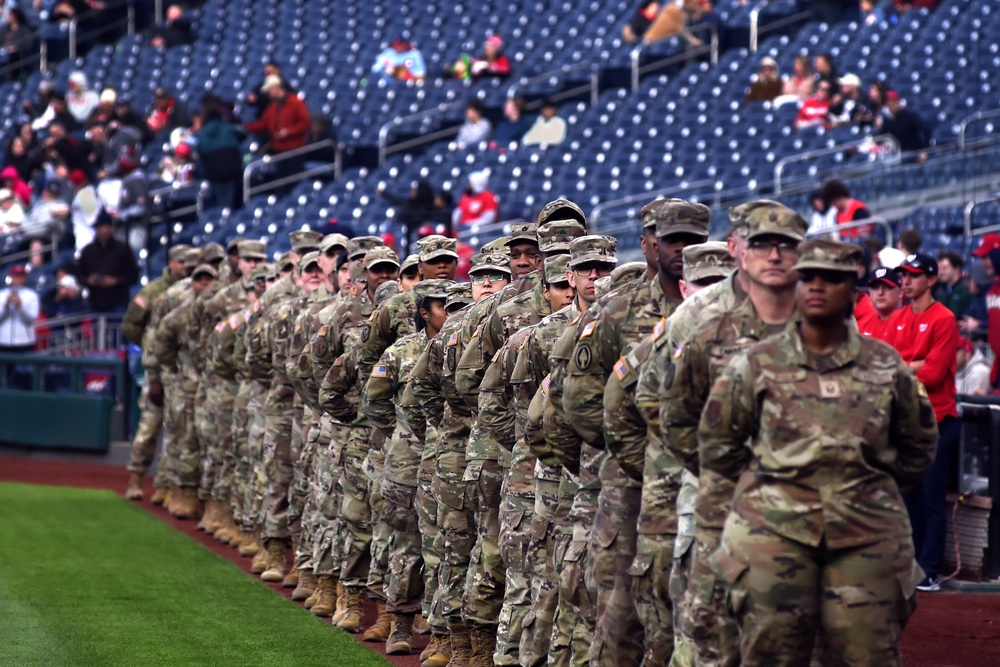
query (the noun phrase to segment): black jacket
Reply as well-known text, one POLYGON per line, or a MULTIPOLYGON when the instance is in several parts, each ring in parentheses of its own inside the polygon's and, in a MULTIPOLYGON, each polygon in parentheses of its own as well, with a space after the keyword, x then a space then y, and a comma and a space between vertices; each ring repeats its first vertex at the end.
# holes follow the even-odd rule
POLYGON ((88 304, 94 312, 109 312, 126 307, 129 300, 129 288, 138 281, 139 272, 135 257, 130 247, 125 243, 113 237, 105 246, 97 238, 82 249, 78 264, 78 277, 82 283, 88 285, 89 293, 88 304), (88 278, 94 274, 112 276, 118 279, 118 284, 111 287, 98 287, 88 284, 88 278))

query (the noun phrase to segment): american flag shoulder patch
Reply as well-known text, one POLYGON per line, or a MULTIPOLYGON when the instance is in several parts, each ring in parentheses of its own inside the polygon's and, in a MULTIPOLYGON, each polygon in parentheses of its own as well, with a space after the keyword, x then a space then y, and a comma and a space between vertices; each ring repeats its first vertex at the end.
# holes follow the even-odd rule
POLYGON ((387 378, 387 365, 375 365, 372 370, 371 375, 372 378, 387 378))
POLYGON ((596 326, 596 322, 590 322, 585 325, 579 337, 580 339, 588 337, 592 335, 594 330, 596 326))
POLYGON ((375 321, 376 316, 378 312, 376 308, 371 314, 368 319, 369 324, 370 323, 375 321))
POLYGON ((630 373, 630 368, 628 363, 624 357, 622 357, 614 364, 614 371, 617 378, 620 381, 624 380, 630 373))
POLYGON ((653 341, 657 340, 662 337, 665 331, 665 322, 666 318, 661 318, 659 322, 654 326, 653 333, 653 341))
POLYGON ((675 359, 680 359, 683 353, 685 347, 685 343, 681 343, 674 352, 673 357, 675 359))
POLYGON ((230 328, 235 329, 239 328, 240 324, 240 318, 236 315, 232 315, 228 321, 230 328))
POLYGON ((491 360, 491 363, 495 363, 500 359, 502 352, 502 348, 496 351, 491 360))
POLYGON ((458 341, 458 336, 459 336, 458 332, 453 332, 449 337, 447 343, 448 346, 452 346, 457 345, 458 341))
POLYGON ((476 338, 480 335, 482 331, 483 325, 484 324, 480 323, 475 330, 472 336, 472 338, 476 338))
POLYGON ((148 306, 148 303, 146 299, 140 295, 137 295, 134 299, 134 303, 141 308, 145 310, 148 306))
POLYGON ((541 388, 544 394, 548 394, 551 386, 551 374, 547 374, 541 383, 541 388))
POLYGON ((225 328, 227 323, 226 321, 222 321, 217 324, 215 328, 215 332, 218 333, 222 333, 222 332, 225 328))

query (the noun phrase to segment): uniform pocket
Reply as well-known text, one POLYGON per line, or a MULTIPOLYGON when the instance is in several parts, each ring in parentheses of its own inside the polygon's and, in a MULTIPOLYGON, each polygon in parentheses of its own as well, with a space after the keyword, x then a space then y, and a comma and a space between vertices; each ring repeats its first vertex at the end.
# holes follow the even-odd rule
POLYGON ((628 571, 628 574, 634 577, 643 577, 650 569, 654 561, 654 554, 644 554, 640 553, 635 556, 628 571))
POLYGON ((383 479, 381 483, 381 494, 387 510, 391 510, 391 508, 410 509, 414 507, 414 500, 416 488, 383 479))
POLYGON ((900 591, 900 596, 898 601, 897 610, 900 626, 903 627, 916 609, 917 605, 917 585, 925 578, 925 574, 916 560, 912 560, 909 568, 896 575, 900 591))
POLYGON ((618 526, 610 522, 603 522, 597 521, 594 526, 592 538, 595 544, 604 549, 610 549, 613 545, 619 533, 618 526))
POLYGON ((463 482, 475 482, 480 479, 485 462, 483 461, 472 461, 467 463, 467 464, 463 477, 463 482))
POLYGON ((718 577, 718 583, 724 591, 724 601, 725 607, 734 618, 739 618, 745 607, 748 597, 744 582, 745 576, 749 569, 749 565, 734 557, 726 548, 722 547, 715 552, 710 559, 718 577))

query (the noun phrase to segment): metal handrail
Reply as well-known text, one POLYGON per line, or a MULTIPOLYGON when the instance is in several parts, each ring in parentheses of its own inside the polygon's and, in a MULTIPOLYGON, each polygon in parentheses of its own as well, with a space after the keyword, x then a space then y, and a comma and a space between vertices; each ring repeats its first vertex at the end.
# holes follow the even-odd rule
POLYGON ((831 233, 852 229, 877 226, 882 228, 886 234, 886 246, 891 248, 894 244, 894 237, 891 224, 885 218, 878 216, 871 216, 871 217, 861 220, 844 223, 838 223, 835 229, 829 229, 819 230, 812 232, 807 232, 807 238, 821 238, 831 233))
POLYGON ((972 216, 975 208, 983 204, 1000 201, 1000 194, 984 199, 968 202, 964 209, 964 234, 967 239, 976 236, 982 235, 991 231, 995 231, 1000 228, 1000 224, 992 225, 972 230, 972 216))
POLYGON ((879 135, 826 148, 812 150, 784 158, 777 162, 774 169, 774 194, 779 195, 782 191, 782 174, 786 167, 790 164, 832 154, 840 153, 853 148, 859 148, 870 145, 872 142, 877 145, 887 145, 890 150, 886 155, 883 162, 899 162, 901 151, 898 141, 890 135, 879 135))
MULTIPOLYGON (((636 195, 629 196, 601 203, 595 206, 589 217, 589 226, 597 233, 601 217, 605 215, 606 211, 611 208, 629 207, 640 202, 647 203, 654 200, 667 197, 669 195, 678 194, 698 188, 705 187, 714 187, 716 182, 714 179, 706 179, 681 185, 668 187, 636 195)), ((694 196, 693 200, 698 199, 694 196)))
POLYGON ((959 138, 958 142, 960 150, 966 150, 967 146, 966 136, 969 125, 984 120, 992 118, 1000 117, 1000 107, 985 111, 979 111, 972 114, 963 119, 959 126, 959 138))
POLYGON ((749 52, 754 53, 758 50, 760 34, 772 31, 789 24, 798 22, 808 18, 812 15, 811 11, 803 11, 772 22, 761 28, 759 24, 761 12, 771 4, 773 0, 763 0, 751 9, 750 18, 749 52))
POLYGON ((243 171, 243 198, 244 204, 248 203, 253 195, 275 189, 332 171, 338 179, 342 174, 343 160, 343 147, 333 139, 326 139, 299 148, 273 155, 266 155, 259 159, 250 162, 243 171), (325 147, 333 147, 335 151, 335 159, 333 163, 305 170, 298 173, 251 187, 251 180, 254 173, 264 166, 284 161, 290 158, 305 155, 325 147))
MULTIPOLYGON (((434 108, 395 118, 380 127, 378 137, 378 160, 379 166, 383 166, 389 154, 404 150, 396 148, 398 144, 392 147, 388 146, 390 130, 408 124, 443 114, 456 109, 462 108, 467 105, 467 101, 458 101, 453 103, 442 104, 434 108), (389 150, 393 147, 397 150, 389 150)), ((459 126, 454 127, 454 133, 457 134, 459 126)), ((413 140, 402 143, 411 144, 413 140)), ((439 131, 431 134, 438 134, 443 131, 439 131)))
POLYGON ((719 56, 719 40, 718 31, 714 24, 704 23, 690 28, 686 32, 708 31, 710 35, 710 42, 708 46, 702 45, 640 67, 641 54, 647 48, 659 42, 652 42, 642 41, 633 48, 630 54, 631 68, 631 88, 633 92, 638 89, 641 75, 666 67, 675 63, 688 60, 707 51, 710 53, 710 64, 717 65, 719 56))
MULTIPOLYGON (((13 253, 0 255, 0 263, 5 264, 16 262, 28 259, 36 252, 51 252, 53 256, 58 253, 59 244, 59 240, 62 236, 61 230, 59 233, 53 233, 51 237, 51 242, 35 249, 30 248, 26 250, 13 253)), ((3 236, 18 236, 21 234, 17 233, 3 236)))
POLYGON ((580 70, 590 70, 589 84, 580 87, 554 94, 549 98, 555 101, 568 98, 589 89, 592 106, 597 103, 599 94, 599 65, 586 61, 563 66, 563 67, 551 70, 529 77, 522 77, 509 85, 507 92, 507 99, 516 97, 518 89, 523 89, 532 84, 544 81, 580 70))
MULTIPOLYGON (((75 59, 78 54, 78 36, 77 34, 80 16, 75 16, 70 20, 68 28, 69 57, 75 59)), ((126 5, 126 15, 124 20, 127 27, 127 32, 130 36, 135 34, 135 19, 134 0, 125 0, 121 4, 126 5)), ((89 37, 93 38, 116 29, 122 22, 122 20, 106 22, 98 29, 89 33, 89 37)), ((112 7, 105 7, 104 9, 98 10, 92 10, 83 14, 84 18, 99 11, 106 11, 112 7)))

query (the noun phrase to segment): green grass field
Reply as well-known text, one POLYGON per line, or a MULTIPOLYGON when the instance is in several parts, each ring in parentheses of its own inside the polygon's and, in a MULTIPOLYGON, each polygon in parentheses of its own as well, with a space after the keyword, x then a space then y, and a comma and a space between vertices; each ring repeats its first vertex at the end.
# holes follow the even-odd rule
POLYGON ((111 492, 0 483, 0 667, 39 667, 274 666, 390 665, 387 661, 243 573, 237 567, 111 492))

